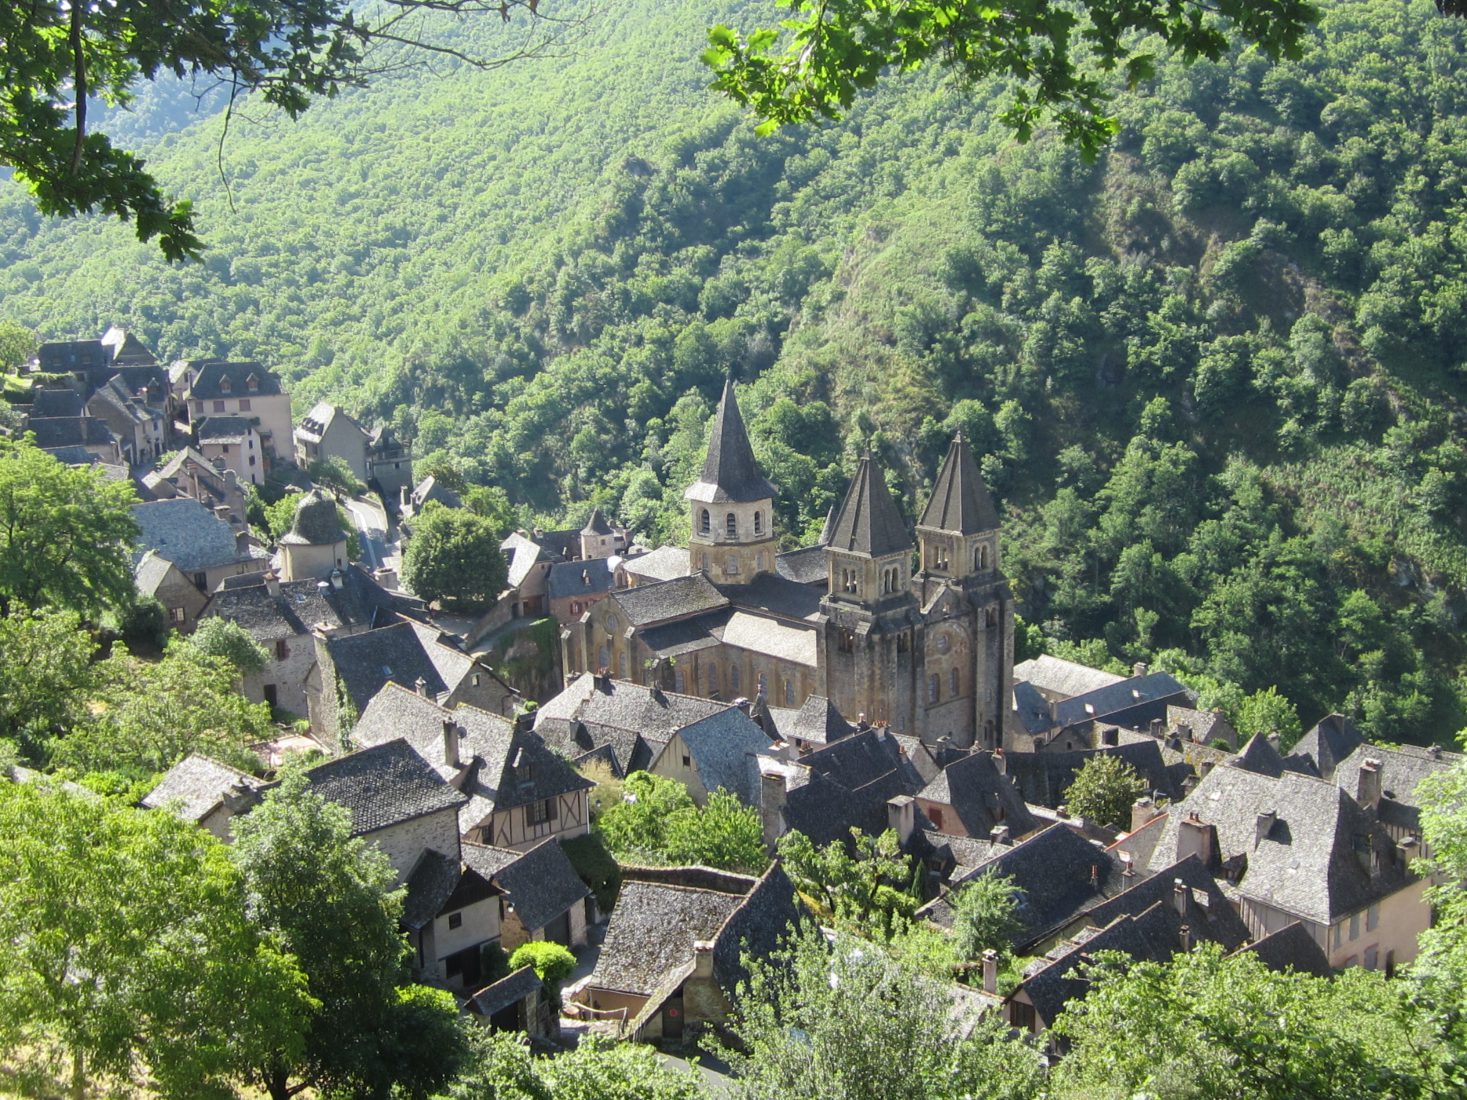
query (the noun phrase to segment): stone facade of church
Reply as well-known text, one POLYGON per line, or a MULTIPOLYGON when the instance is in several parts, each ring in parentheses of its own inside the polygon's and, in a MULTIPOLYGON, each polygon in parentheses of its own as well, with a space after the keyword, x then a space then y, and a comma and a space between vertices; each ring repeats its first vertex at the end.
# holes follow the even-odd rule
POLYGON ((825 696, 845 715, 957 747, 999 747, 1012 676, 1013 602, 1000 565, 999 518, 967 444, 959 435, 948 450, 913 540, 871 456, 863 457, 842 504, 832 515, 818 545, 780 554, 773 516, 774 489, 757 468, 730 382, 720 403, 702 476, 685 493, 691 520, 687 575, 649 582, 624 569, 612 594, 562 629, 563 667, 568 678, 590 671, 709 698, 754 700, 754 707, 799 707, 810 694, 825 696))

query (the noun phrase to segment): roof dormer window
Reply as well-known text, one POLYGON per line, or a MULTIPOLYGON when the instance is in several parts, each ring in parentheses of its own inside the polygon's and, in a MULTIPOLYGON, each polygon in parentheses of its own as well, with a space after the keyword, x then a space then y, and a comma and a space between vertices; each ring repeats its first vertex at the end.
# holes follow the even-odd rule
POLYGON ((253 393, 257 391, 259 386, 259 381, 257 376, 253 372, 246 377, 246 385, 248 390, 253 393))
POLYGON ((228 377, 226 376, 220 378, 219 387, 219 391, 222 393, 227 394, 231 392, 231 383, 228 377))

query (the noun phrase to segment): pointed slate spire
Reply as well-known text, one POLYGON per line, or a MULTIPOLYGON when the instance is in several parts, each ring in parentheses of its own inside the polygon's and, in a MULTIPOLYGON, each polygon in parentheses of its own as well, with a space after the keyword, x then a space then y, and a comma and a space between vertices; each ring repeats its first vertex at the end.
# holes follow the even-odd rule
POLYGON ((997 529, 1000 525, 998 514, 966 441, 959 430, 954 438, 938 475, 932 495, 918 526, 967 535, 997 529))
POLYGON ((912 547, 912 540, 879 470, 869 452, 862 457, 856 474, 836 516, 828 545, 831 549, 854 552, 875 557, 907 551, 912 547))
POLYGON ((832 538, 836 514, 836 506, 833 504, 828 510, 816 545, 823 547, 829 545, 832 538))
POLYGON ((733 381, 731 376, 726 382, 717 413, 701 478, 686 491, 684 499, 706 503, 725 502, 751 502, 771 498, 775 495, 775 490, 758 469, 734 393, 733 381))
POLYGON ((591 515, 581 533, 605 536, 614 534, 600 509, 596 507, 591 515))

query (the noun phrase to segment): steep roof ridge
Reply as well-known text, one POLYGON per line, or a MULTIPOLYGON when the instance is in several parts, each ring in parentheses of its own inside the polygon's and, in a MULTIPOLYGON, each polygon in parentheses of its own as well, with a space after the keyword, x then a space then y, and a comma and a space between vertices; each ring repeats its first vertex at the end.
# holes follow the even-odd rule
POLYGON ((877 557, 909 550, 912 542, 899 512, 869 450, 863 456, 832 527, 829 545, 835 549, 877 557))
POLYGON ((965 534, 973 534, 999 528, 999 518, 990 493, 977 467, 967 442, 959 430, 953 439, 938 475, 931 497, 918 526, 965 534))
POLYGON ((704 502, 751 502, 774 497, 775 490, 758 469, 734 393, 732 376, 727 378, 715 419, 701 478, 686 490, 685 499, 704 502))

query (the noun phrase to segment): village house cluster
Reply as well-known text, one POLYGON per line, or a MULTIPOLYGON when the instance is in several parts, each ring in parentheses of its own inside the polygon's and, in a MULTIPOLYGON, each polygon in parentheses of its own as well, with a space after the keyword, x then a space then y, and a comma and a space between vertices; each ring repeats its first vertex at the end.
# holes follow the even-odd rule
MULTIPOLYGON (((564 994, 568 1009, 628 1039, 675 1039, 727 1019, 748 952, 764 956, 807 911, 778 860, 757 876, 699 867, 623 867, 616 904, 603 913, 564 847, 592 831, 591 775, 647 771, 682 784, 698 805, 722 789, 757 811, 769 851, 790 830, 824 844, 889 830, 922 867, 920 920, 951 924, 953 891, 980 875, 1008 875, 1023 893, 1013 950, 1032 959, 1014 986, 1000 988, 996 956, 955 1000, 1037 1034, 1084 988, 1074 964, 1102 949, 1160 961, 1207 941, 1311 974, 1355 965, 1390 972, 1411 960, 1431 914, 1411 860, 1422 853, 1418 784, 1461 758, 1433 749, 1370 745, 1344 717, 1327 716, 1287 752, 1263 735, 1246 741, 1172 676, 1138 667, 1126 678, 1046 656, 1013 664, 1013 600, 1001 569, 1000 520, 965 440, 954 438, 911 532, 868 454, 815 546, 781 551, 770 484, 758 470, 730 382, 717 411, 704 470, 686 493, 691 533, 686 546, 649 549, 597 510, 579 530, 514 532, 504 540, 510 583, 493 610, 466 630, 451 628, 386 576, 350 560, 335 498, 313 488, 272 549, 243 520, 244 487, 288 467, 334 457, 410 516, 431 499, 454 508, 457 496, 431 479, 413 483, 409 447, 322 404, 295 427, 278 376, 257 364, 206 360, 160 366, 132 336, 113 330, 101 340, 43 346, 37 368, 63 383, 38 391, 26 426, 53 455, 138 481, 136 581, 185 631, 212 615, 238 624, 267 651, 266 669, 244 678, 243 693, 303 719, 304 731, 260 748, 266 766, 291 748, 317 747, 326 757, 308 771, 310 789, 350 811, 353 831, 387 854, 407 897, 403 920, 418 979, 448 988, 487 1026, 554 1034, 555 1000, 528 969, 488 981, 485 949, 548 939, 582 952, 585 965, 564 994), (489 663, 479 642, 496 630, 549 615, 559 624, 560 690, 529 705, 526 687, 489 663), (1147 788, 1121 831, 1070 813, 1065 794, 1086 762, 1108 756, 1130 764, 1147 788)), ((228 839, 230 820, 256 807, 272 783, 194 755, 178 763, 143 801, 228 839)))

